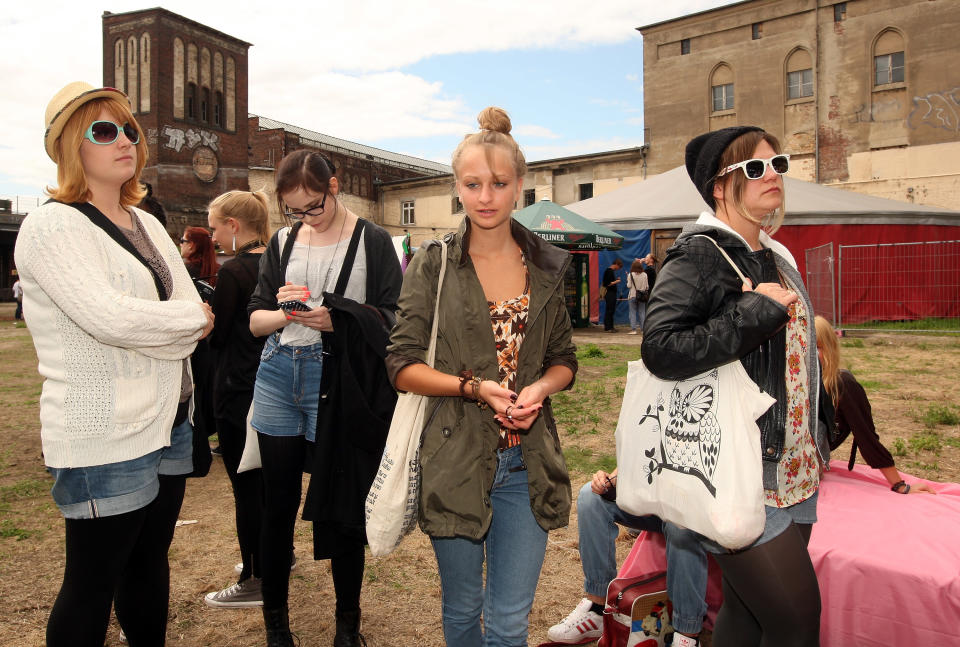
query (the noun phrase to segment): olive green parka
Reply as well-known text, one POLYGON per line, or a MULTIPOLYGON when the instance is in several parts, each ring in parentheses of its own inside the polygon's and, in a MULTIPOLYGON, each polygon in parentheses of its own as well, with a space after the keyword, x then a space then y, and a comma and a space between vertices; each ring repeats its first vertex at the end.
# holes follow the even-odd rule
MULTIPOLYGON (((499 427, 490 408, 479 409, 473 401, 455 397, 430 397, 427 406, 428 421, 422 434, 419 520, 421 529, 432 537, 482 538, 490 526, 492 509, 489 496, 496 472, 499 427)), ((498 381, 497 356, 487 301, 467 250, 470 233, 470 220, 465 217, 458 232, 447 235, 447 263, 438 314, 439 320, 435 369, 454 376, 467 369, 477 376, 498 381)), ((577 364, 570 320, 564 303, 563 278, 570 261, 569 253, 548 244, 512 219, 511 234, 525 255, 530 281, 529 319, 519 353, 516 392, 537 380, 550 366, 565 365, 576 374, 577 364)), ((388 349, 387 368, 393 384, 402 367, 426 361, 441 260, 441 245, 432 241, 421 248, 405 273, 397 314, 388 349)), ((521 445, 528 476, 531 508, 539 525, 547 531, 567 525, 571 504, 571 487, 548 397, 540 414, 527 433, 522 433, 521 445)))

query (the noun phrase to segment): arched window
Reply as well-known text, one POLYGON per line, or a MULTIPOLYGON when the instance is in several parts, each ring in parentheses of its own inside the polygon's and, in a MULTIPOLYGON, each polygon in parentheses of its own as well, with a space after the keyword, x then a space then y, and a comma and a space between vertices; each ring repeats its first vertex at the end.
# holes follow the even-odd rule
POLYGON ((121 91, 125 91, 126 84, 125 73, 125 40, 119 39, 115 42, 114 51, 114 86, 121 91))
POLYGON ((207 123, 210 119, 210 92, 208 88, 205 87, 201 88, 200 108, 199 117, 201 121, 207 123))
POLYGON ((810 53, 802 48, 796 48, 788 57, 786 63, 786 74, 787 96, 788 100, 812 97, 814 93, 813 72, 810 53))
POLYGON ((150 39, 150 35, 145 33, 140 38, 140 112, 149 112, 151 100, 150 90, 151 74, 150 47, 151 43, 150 39))
POLYGON ((718 112, 734 109, 734 77, 732 69, 727 64, 721 64, 716 67, 711 75, 711 96, 712 112, 718 112))
POLYGON ((173 113, 175 118, 184 118, 184 76, 185 50, 183 42, 179 37, 175 37, 173 47, 173 113))
POLYGON ((127 77, 126 92, 129 98, 132 110, 135 114, 138 110, 138 61, 137 40, 134 36, 130 36, 127 41, 127 77))
POLYGON ((223 93, 219 91, 215 93, 215 97, 213 109, 213 121, 214 125, 223 128, 223 93))
POLYGON ((198 112, 197 111, 197 88, 196 84, 191 82, 187 84, 186 91, 186 118, 192 120, 197 119, 198 112))
POLYGON ((226 63, 226 86, 225 109, 226 119, 225 128, 230 131, 234 131, 236 127, 236 72, 235 63, 233 57, 228 57, 226 63))
POLYGON ((887 29, 880 34, 874 45, 874 86, 879 86, 905 82, 905 49, 902 35, 894 29, 887 29))

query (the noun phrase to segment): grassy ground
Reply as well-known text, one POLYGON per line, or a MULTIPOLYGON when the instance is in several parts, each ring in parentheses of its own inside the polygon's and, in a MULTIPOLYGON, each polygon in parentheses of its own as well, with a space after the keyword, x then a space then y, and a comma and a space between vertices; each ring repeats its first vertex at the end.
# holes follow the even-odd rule
MULTIPOLYGON (((42 646, 46 619, 59 587, 63 564, 63 522, 48 493, 51 483, 41 461, 38 416, 40 386, 32 343, 26 328, 14 326, 6 309, 0 308, 0 435, 0 600, 0 645, 42 646)), ((881 436, 896 455, 898 466, 919 476, 938 481, 960 481, 960 407, 952 382, 960 371, 960 339, 949 337, 908 337, 889 335, 843 340, 845 360, 867 387, 881 436)), ((172 586, 168 646, 251 646, 264 644, 259 610, 212 610, 202 603, 204 593, 230 584, 238 554, 233 523, 231 487, 218 459, 207 478, 189 481, 181 518, 198 522, 178 528, 170 554, 172 586)), ((622 334, 609 335, 590 330, 576 333, 581 365, 575 388, 554 398, 563 445, 575 491, 598 468, 611 469, 615 463, 614 431, 624 388, 627 361, 639 358, 639 338, 622 334)), ((367 562, 363 596, 364 628, 370 647, 392 645, 442 646, 440 627, 440 591, 434 558, 426 537, 416 530, 392 556, 367 562)), ((332 644, 334 600, 328 562, 311 561, 311 526, 300 521, 294 538, 300 563, 291 579, 291 619, 305 646, 332 644)), ((545 640, 548 627, 564 617, 581 597, 582 581, 574 513, 569 527, 552 533, 531 619, 531 645, 545 640)), ((621 558, 629 551, 630 541, 623 537, 617 547, 621 558)), ((107 645, 118 646, 116 625, 108 633, 107 645)), ((850 449, 841 448, 835 457, 846 459, 850 449)))

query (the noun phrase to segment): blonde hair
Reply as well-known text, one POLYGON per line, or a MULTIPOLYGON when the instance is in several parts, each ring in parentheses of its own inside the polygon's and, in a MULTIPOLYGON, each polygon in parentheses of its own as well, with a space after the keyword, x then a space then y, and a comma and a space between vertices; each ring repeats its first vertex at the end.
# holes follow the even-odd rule
POLYGON ((840 398, 840 344, 834 328, 824 317, 817 315, 815 319, 815 324, 817 347, 820 353, 822 380, 825 388, 836 408, 840 398))
MULTIPOLYGON (((753 181, 748 179, 743 172, 738 171, 722 177, 715 178, 717 182, 723 182, 724 192, 725 197, 729 195, 732 203, 737 212, 748 220, 760 225, 766 230, 769 235, 773 235, 780 227, 785 215, 785 200, 781 202, 781 206, 761 219, 755 218, 748 210, 743 200, 743 196, 747 183, 753 181)), ((778 138, 764 131, 751 131, 740 136, 730 143, 721 156, 717 172, 741 161, 751 159, 757 147, 761 141, 766 141, 773 149, 779 155, 782 151, 778 138)))
POLYGON ((209 203, 208 208, 210 215, 223 224, 229 218, 233 218, 257 234, 258 239, 264 244, 270 239, 268 204, 266 193, 259 191, 254 192, 238 190, 233 190, 220 195, 209 203))
POLYGON ((107 97, 91 100, 76 110, 67 121, 60 136, 54 144, 54 153, 57 164, 57 187, 47 187, 45 191, 53 199, 64 203, 87 202, 92 197, 80 156, 80 150, 86 130, 99 116, 102 109, 106 109, 119 124, 130 123, 140 135, 139 143, 133 146, 136 151, 136 166, 134 175, 121 186, 120 204, 125 207, 138 205, 146 194, 146 189, 140 184, 140 176, 148 157, 148 149, 143 132, 126 103, 114 98, 107 97))
POLYGON ((491 154, 494 147, 501 147, 509 154, 517 177, 522 179, 527 169, 525 158, 517 143, 510 134, 512 127, 511 121, 507 113, 499 107, 490 106, 484 109, 478 116, 477 120, 480 127, 480 132, 466 135, 454 152, 452 158, 452 165, 455 178, 458 178, 458 171, 462 154, 467 147, 477 145, 484 146, 488 165, 492 166, 491 154))

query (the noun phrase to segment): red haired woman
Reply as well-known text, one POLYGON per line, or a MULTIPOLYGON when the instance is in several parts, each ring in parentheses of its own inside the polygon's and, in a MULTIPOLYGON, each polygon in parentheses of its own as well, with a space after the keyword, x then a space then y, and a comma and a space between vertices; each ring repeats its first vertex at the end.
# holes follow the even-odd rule
POLYGON ((153 216, 135 207, 146 193, 138 179, 148 157, 144 136, 122 91, 75 82, 58 91, 46 109, 45 148, 58 170, 58 187, 48 190, 52 199, 25 218, 18 236, 15 256, 25 294, 24 302, 44 382, 40 408, 43 455, 53 479, 52 497, 65 518, 66 559, 63 583, 47 625, 47 646, 103 646, 112 604, 131 645, 163 645, 165 636, 169 591, 168 551, 183 498, 186 474, 192 471, 192 429, 188 416, 193 386, 187 357, 213 327, 213 312, 202 303, 168 234, 153 216))

